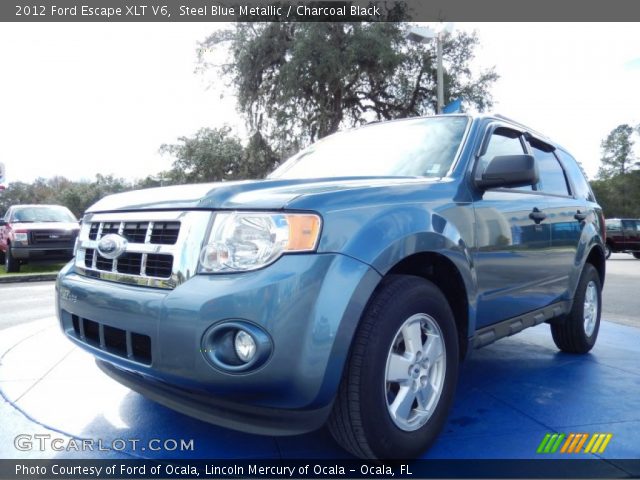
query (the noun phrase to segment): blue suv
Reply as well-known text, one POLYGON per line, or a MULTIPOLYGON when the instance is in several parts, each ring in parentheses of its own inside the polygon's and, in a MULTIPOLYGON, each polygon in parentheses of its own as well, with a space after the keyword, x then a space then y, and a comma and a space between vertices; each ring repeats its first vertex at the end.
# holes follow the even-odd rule
POLYGON ((454 396, 460 362, 469 351, 541 323, 549 323, 554 342, 563 352, 588 353, 598 336, 605 269, 603 216, 579 165, 567 151, 538 132, 500 116, 445 115, 374 124, 327 137, 287 160, 265 180, 167 187, 112 195, 96 203, 85 213, 74 260, 61 271, 56 285, 60 326, 71 341, 93 354, 102 370, 121 383, 166 406, 208 422, 256 434, 293 435, 328 426, 338 443, 357 457, 382 459, 418 457, 434 440, 444 424, 454 396))

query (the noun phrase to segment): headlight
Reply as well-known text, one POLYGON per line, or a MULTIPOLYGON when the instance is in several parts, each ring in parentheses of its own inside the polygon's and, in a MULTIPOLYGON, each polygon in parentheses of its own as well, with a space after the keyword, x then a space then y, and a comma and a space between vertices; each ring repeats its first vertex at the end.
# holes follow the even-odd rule
POLYGON ((24 232, 14 232, 14 240, 15 242, 24 243, 24 244, 28 243, 28 233, 24 232))
POLYGON ((261 268, 274 262, 284 253, 314 251, 318 241, 321 223, 320 216, 312 214, 297 214, 245 212, 216 213, 209 238, 200 255, 200 262, 203 272, 215 273, 220 272, 247 271, 261 268))

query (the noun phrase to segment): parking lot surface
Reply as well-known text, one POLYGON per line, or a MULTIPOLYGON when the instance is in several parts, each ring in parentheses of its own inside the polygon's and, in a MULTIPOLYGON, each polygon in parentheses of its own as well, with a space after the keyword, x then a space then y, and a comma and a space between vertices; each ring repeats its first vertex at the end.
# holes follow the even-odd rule
MULTIPOLYGON (((640 475, 640 472, 628 472, 616 464, 616 459, 640 459, 640 324, 637 313, 640 309, 640 297, 637 293, 640 280, 640 262, 629 255, 614 254, 608 262, 603 304, 603 320, 597 345, 589 355, 577 356, 559 352, 553 343, 548 325, 543 324, 474 352, 462 368, 455 404, 443 433, 424 457, 434 459, 539 459, 538 447, 546 433, 612 433, 611 439, 603 453, 579 453, 570 458, 599 458, 607 476, 640 475)), ((0 317, 0 389, 3 399, 0 408, 3 427, 0 431, 0 458, 252 458, 349 458, 334 443, 325 430, 297 437, 266 437, 244 434, 206 424, 157 405, 111 380, 99 371, 89 355, 74 347, 59 331, 53 312, 53 283, 0 286, 0 305, 9 300, 13 313, 0 317), (75 439, 99 440, 104 449, 78 452, 15 447, 16 435, 39 433, 62 439, 59 444, 75 439)), ((567 458, 566 454, 558 452, 543 458, 567 458)))

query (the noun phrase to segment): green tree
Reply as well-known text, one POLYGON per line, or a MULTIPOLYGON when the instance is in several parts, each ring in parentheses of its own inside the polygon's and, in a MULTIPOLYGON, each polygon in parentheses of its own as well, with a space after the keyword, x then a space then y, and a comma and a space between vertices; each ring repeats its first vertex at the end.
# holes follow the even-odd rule
POLYGON ((245 156, 245 151, 238 137, 231 134, 231 129, 227 126, 215 129, 205 128, 201 129, 192 137, 180 137, 177 144, 165 144, 161 146, 160 152, 174 157, 173 168, 167 172, 167 183, 197 183, 211 181, 233 180, 241 177, 246 166, 242 167, 245 156))
POLYGON ((9 184, 6 190, 0 193, 0 215, 4 215, 9 206, 23 204, 54 204, 63 205, 70 209, 76 216, 81 217, 89 206, 105 196, 114 193, 130 190, 133 186, 123 179, 114 177, 110 175, 106 176, 98 174, 95 181, 82 180, 74 182, 59 176, 48 179, 38 178, 31 184, 22 182, 13 182, 9 184))
POLYGON ((638 164, 633 150, 634 142, 633 138, 634 128, 627 124, 621 124, 614 128, 601 143, 602 154, 601 161, 602 164, 598 172, 598 179, 607 179, 617 175, 623 175, 627 173, 631 167, 638 164))
MULTIPOLYGON (((350 127, 376 120, 384 120, 428 114, 436 110, 436 59, 434 42, 422 44, 408 40, 408 24, 399 22, 361 23, 238 23, 229 29, 216 32, 203 42, 201 52, 217 47, 227 48, 230 54, 229 62, 218 67, 230 82, 236 93, 240 112, 245 115, 250 131, 258 132, 275 153, 282 157, 308 143, 345 127, 350 127)), ((478 40, 475 34, 460 32, 445 38, 443 49, 445 88, 445 103, 460 97, 465 108, 473 107, 481 111, 493 105, 489 89, 498 76, 492 68, 473 74, 470 65, 478 40)), ((201 56, 202 68, 212 67, 201 56)))
POLYGON ((277 166, 279 159, 260 133, 256 132, 249 138, 249 142, 244 151, 244 156, 238 173, 239 178, 263 178, 277 166))
POLYGON ((0 216, 4 216, 5 212, 11 205, 32 203, 31 185, 23 182, 10 182, 6 189, 0 192, 0 216))
POLYGON ((595 180, 590 183, 598 202, 602 207, 606 218, 623 218, 627 217, 636 218, 640 218, 640 171, 636 170, 622 175, 618 175, 607 179, 595 180))
POLYGON ((640 171, 636 168, 640 165, 634 152, 634 136, 636 132, 640 133, 640 126, 634 128, 627 124, 622 124, 614 128, 601 143, 602 152, 601 163, 596 180, 590 183, 599 202, 603 208, 606 217, 610 218, 617 217, 640 217, 640 171))

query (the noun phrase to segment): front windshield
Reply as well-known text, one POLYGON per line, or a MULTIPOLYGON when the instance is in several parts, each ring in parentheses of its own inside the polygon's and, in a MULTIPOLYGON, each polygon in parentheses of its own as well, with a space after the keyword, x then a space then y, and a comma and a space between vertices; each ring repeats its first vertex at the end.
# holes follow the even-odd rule
POLYGON ((69 210, 64 207, 43 207, 24 207, 15 210, 13 214, 13 222, 77 222, 77 220, 69 210))
POLYGON ((440 177, 445 176, 452 164, 463 138, 469 119, 465 116, 441 116, 369 125, 359 129, 334 134, 315 143, 288 160, 275 170, 269 177, 285 179, 356 176, 401 176, 440 177))

